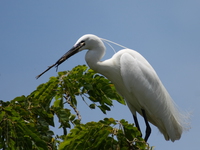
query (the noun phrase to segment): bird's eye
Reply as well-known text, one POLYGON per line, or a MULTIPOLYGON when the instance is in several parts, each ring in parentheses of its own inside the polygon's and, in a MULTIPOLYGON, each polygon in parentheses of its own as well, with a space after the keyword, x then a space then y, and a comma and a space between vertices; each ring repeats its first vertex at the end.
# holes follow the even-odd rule
POLYGON ((79 42, 82 43, 82 44, 86 42, 84 41, 79 42))
POLYGON ((85 45, 85 41, 81 41, 80 44, 81 47, 85 45))

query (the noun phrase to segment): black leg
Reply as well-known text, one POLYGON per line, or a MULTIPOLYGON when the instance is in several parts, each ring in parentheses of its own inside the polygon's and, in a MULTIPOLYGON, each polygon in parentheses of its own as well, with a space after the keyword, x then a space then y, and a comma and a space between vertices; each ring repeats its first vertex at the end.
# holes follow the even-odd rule
POLYGON ((144 139, 147 143, 147 141, 151 133, 151 128, 148 122, 145 111, 144 109, 140 109, 142 110, 143 117, 145 121, 146 127, 146 134, 144 139))
POLYGON ((133 115, 134 121, 136 126, 140 132, 141 133, 141 137, 142 137, 142 133, 140 129, 139 124, 137 118, 138 117, 133 115))

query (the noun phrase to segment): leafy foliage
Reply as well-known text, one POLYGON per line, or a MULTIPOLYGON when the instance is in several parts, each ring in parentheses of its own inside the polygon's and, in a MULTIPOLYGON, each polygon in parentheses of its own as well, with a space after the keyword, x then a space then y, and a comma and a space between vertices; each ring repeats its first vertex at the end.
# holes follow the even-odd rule
POLYGON ((90 122, 85 124, 81 124, 81 116, 77 108, 77 97, 81 97, 83 101, 87 101, 88 106, 92 109, 99 108, 104 113, 111 110, 111 106, 113 105, 113 100, 115 100, 121 104, 125 104, 124 100, 118 94, 110 81, 91 70, 84 65, 82 66, 78 66, 69 71, 59 72, 57 77, 51 77, 49 81, 38 86, 37 89, 27 96, 16 97, 16 98, 8 102, 0 101, 0 149, 19 150, 23 149, 30 150, 41 150, 74 149, 116 149, 116 150, 123 149, 147 149, 148 147, 144 141, 139 137, 140 133, 132 124, 128 124, 125 120, 117 121, 111 118, 102 120, 98 122, 90 122), (63 129, 63 135, 54 135, 54 132, 50 130, 50 126, 54 127, 54 117, 57 116, 60 126, 58 127, 63 129), (71 129, 69 134, 67 132, 67 128, 71 129))
POLYGON ((1 105, 0 110, 1 113, 0 118, 0 148, 7 149, 17 149, 15 150, 22 149, 30 149, 47 150, 48 148, 48 142, 50 145, 51 137, 53 133, 53 132, 49 131, 48 128, 48 124, 41 124, 43 123, 41 119, 37 118, 34 114, 29 108, 30 107, 23 107, 26 106, 26 98, 27 97, 23 96, 22 97, 18 97, 13 100, 10 102, 6 102, 0 101, 1 105), (43 127, 43 130, 46 126, 46 136, 44 136, 44 132, 42 129, 43 127))
POLYGON ((105 118, 105 119, 98 122, 89 122, 86 124, 81 124, 74 127, 69 134, 65 137, 64 141, 60 144, 59 149, 62 150, 68 149, 85 150, 107 150, 111 149, 113 150, 126 149, 124 150, 131 149, 145 149, 148 147, 145 142, 140 136, 140 132, 138 131, 136 127, 133 127, 133 124, 128 124, 125 120, 117 121, 112 118, 105 118))

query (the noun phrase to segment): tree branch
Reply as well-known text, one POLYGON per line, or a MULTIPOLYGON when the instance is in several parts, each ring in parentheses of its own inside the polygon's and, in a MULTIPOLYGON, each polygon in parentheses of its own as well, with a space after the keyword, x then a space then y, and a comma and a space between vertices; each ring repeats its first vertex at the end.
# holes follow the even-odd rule
POLYGON ((70 100, 70 97, 68 96, 63 96, 66 100, 67 103, 72 107, 76 114, 78 118, 78 120, 82 121, 81 120, 81 116, 79 112, 75 106, 73 106, 70 100))

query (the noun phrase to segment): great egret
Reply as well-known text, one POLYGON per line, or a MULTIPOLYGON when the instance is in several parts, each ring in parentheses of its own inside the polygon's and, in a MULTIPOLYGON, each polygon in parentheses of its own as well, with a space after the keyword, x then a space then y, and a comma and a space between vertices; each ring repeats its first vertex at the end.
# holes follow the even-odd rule
POLYGON ((78 39, 74 46, 55 63, 42 73, 35 78, 38 78, 54 66, 58 67, 62 63, 67 59, 73 55, 81 51, 86 49, 88 50, 85 56, 85 59, 90 68, 103 75, 109 79, 115 86, 118 92, 124 97, 129 108, 133 115, 136 127, 140 130, 137 118, 136 112, 143 116, 145 121, 146 126, 146 130, 145 141, 147 141, 149 136, 150 136, 151 130, 150 126, 148 122, 150 122, 157 127, 164 136, 166 140, 174 141, 180 139, 182 133, 185 128, 183 123, 184 117, 177 109, 173 101, 154 70, 148 62, 142 55, 135 51, 127 48, 120 51, 113 55, 113 57, 109 59, 104 61, 100 61, 105 53, 105 46, 103 42, 103 39, 91 34, 87 34, 78 39))

